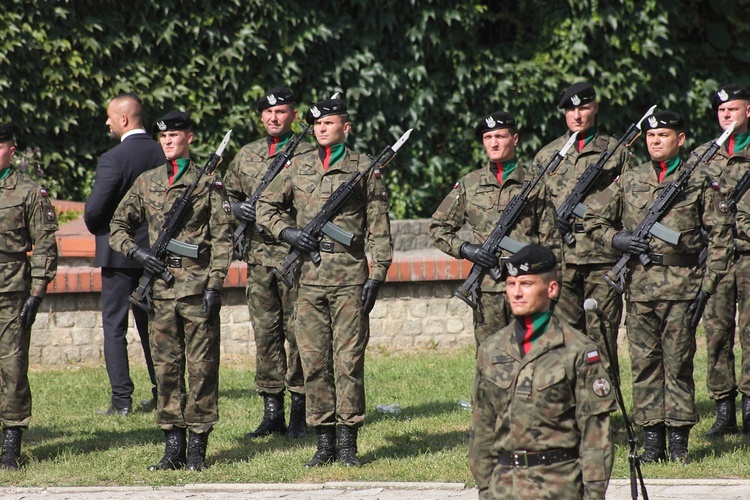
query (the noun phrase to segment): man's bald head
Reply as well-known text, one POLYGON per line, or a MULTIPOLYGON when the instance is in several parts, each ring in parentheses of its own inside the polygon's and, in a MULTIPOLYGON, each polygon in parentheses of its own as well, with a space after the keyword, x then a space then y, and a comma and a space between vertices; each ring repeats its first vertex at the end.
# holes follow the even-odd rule
POLYGON ((127 132, 131 130, 143 128, 144 113, 144 109, 142 101, 137 95, 130 93, 124 93, 113 98, 110 102, 107 111, 108 118, 106 124, 110 130, 110 136, 115 139, 120 139, 127 132))

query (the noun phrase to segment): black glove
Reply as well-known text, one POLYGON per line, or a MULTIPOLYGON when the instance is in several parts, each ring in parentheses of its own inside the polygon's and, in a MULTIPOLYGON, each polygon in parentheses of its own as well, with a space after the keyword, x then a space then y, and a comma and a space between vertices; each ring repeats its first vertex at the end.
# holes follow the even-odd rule
POLYGON ((213 289, 207 289, 203 292, 202 299, 202 312, 209 321, 212 322, 218 317, 221 307, 221 295, 220 291, 213 289))
POLYGON ((132 260, 143 266, 145 270, 156 276, 160 275, 165 271, 166 267, 164 263, 153 255, 149 250, 140 247, 136 247, 128 253, 127 257, 132 260))
POLYGON ((706 306, 708 300, 710 296, 706 291, 700 290, 688 309, 688 313, 692 313, 691 326, 693 328, 697 327, 700 321, 702 315, 706 306))
POLYGON ((560 233, 564 235, 572 232, 572 224, 565 220, 561 219, 557 219, 556 224, 557 229, 561 232, 560 233))
POLYGON ((463 258, 467 259, 486 268, 492 268, 498 266, 498 260, 496 256, 484 249, 479 245, 468 243, 464 243, 460 248, 459 255, 463 258))
POLYGON ((612 240, 612 246, 616 249, 624 253, 626 253, 638 255, 647 253, 650 249, 648 240, 633 236, 631 232, 623 231, 615 234, 612 240))
POLYGON ((256 217, 255 206, 248 202, 239 202, 231 205, 232 210, 235 216, 243 222, 248 222, 255 221, 256 217))
POLYGON ((365 314, 369 314, 373 308, 378 294, 379 289, 383 282, 376 280, 372 279, 368 279, 364 284, 362 292, 361 297, 363 304, 363 310, 365 314))
POLYGON ((40 305, 42 301, 42 297, 30 296, 26 301, 23 306, 21 311, 20 318, 21 323, 27 330, 31 327, 35 321, 36 315, 40 305))
POLYGON ((281 239, 285 241, 297 249, 305 253, 311 252, 317 249, 318 245, 317 241, 309 235, 305 233, 301 229, 289 227, 283 230, 280 234, 281 239))

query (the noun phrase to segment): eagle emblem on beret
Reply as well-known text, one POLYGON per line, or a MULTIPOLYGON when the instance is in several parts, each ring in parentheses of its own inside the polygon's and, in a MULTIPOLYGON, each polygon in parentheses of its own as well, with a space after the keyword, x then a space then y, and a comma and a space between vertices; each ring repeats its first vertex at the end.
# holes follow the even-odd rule
POLYGON ((658 120, 652 115, 653 116, 648 117, 648 122, 650 127, 655 128, 656 128, 658 124, 658 120))
POLYGON ((510 276, 517 276, 518 274, 518 270, 512 263, 508 262, 507 261, 506 266, 506 267, 510 276))
POLYGON ((269 105, 273 106, 276 105, 277 101, 277 98, 273 95, 275 94, 270 94, 267 96, 267 100, 269 104, 269 105))
POLYGON ((164 121, 158 121, 157 124, 157 128, 162 131, 166 130, 167 128, 167 127, 164 121))
POLYGON ((581 100, 579 96, 576 94, 571 97, 571 103, 575 106, 577 106, 581 104, 581 100))
POLYGON ((496 123, 492 116, 490 116, 485 119, 487 125, 490 129, 494 128, 496 125, 496 123))
POLYGON ((318 106, 313 106, 310 110, 311 115, 315 118, 317 118, 321 116, 321 111, 316 107, 318 106))
POLYGON ((729 96, 727 92, 723 89, 721 89, 717 94, 718 97, 720 101, 724 102, 728 100, 729 96))

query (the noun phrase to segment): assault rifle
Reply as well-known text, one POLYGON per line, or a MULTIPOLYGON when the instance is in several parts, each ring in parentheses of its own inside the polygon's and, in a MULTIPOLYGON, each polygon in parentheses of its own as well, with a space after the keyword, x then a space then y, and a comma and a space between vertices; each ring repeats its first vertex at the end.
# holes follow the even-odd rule
MULTIPOLYGON (((654 202, 649 208, 646 215, 632 232, 633 236, 645 240, 651 234, 661 238, 661 233, 655 233, 653 229, 658 223, 659 219, 668 211, 682 190, 686 187, 690 177, 695 169, 702 163, 709 163, 732 132, 737 122, 733 122, 718 139, 714 141, 706 151, 699 157, 695 153, 676 179, 663 188, 654 202)), ((634 254, 625 252, 614 266, 603 278, 618 294, 622 294, 624 290, 624 279, 628 263, 634 254)), ((651 262, 647 253, 637 255, 641 263, 645 266, 651 262)), ((677 235, 676 239, 666 241, 676 245, 679 240, 679 233, 672 231, 677 235)))
POLYGON ((736 211, 737 204, 747 191, 750 187, 750 169, 745 172, 741 179, 738 182, 735 188, 728 198, 726 202, 726 206, 730 213, 734 214, 736 211))
MULTIPOLYGON (((351 244, 353 236, 335 225, 331 221, 351 195, 359 182, 367 176, 371 170, 385 167, 392 159, 400 148, 408 139, 413 129, 409 129, 391 146, 386 146, 379 156, 371 161, 370 165, 363 170, 358 171, 336 189, 325 203, 319 213, 306 225, 302 231, 316 240, 320 239, 323 233, 334 239, 347 247, 351 244)), ((290 289, 294 283, 294 272, 297 266, 297 262, 303 252, 293 246, 285 259, 273 269, 273 273, 290 289)), ((316 265, 320 264, 321 258, 319 252, 315 250, 308 254, 312 262, 316 265)))
MULTIPOLYGON (((295 151, 301 140, 311 129, 313 125, 307 125, 300 134, 288 142, 282 151, 274 159, 263 176, 259 186, 247 201, 254 207, 257 201, 271 182, 289 163, 295 151)), ((241 260, 243 255, 245 234, 248 226, 254 226, 256 221, 253 219, 241 222, 233 233, 233 252, 235 260, 241 260)))
MULTIPOLYGON (((621 145, 629 146, 638 136, 641 131, 641 123, 644 119, 652 114, 657 105, 653 105, 640 120, 630 126, 624 135, 612 149, 603 151, 596 162, 588 166, 579 179, 573 189, 567 196, 557 211, 557 219, 566 223, 569 228, 572 224, 575 216, 583 217, 588 207, 581 203, 592 188, 604 169, 605 165, 621 145)), ((575 243, 575 236, 569 232, 564 232, 563 237, 566 244, 572 247, 575 243)))
MULTIPOLYGON (((531 181, 525 183, 520 192, 513 196, 501 215, 491 233, 483 243, 481 248, 494 255, 501 249, 514 253, 526 246, 507 236, 519 218, 529 200, 529 196, 534 188, 547 172, 555 169, 560 164, 568 150, 576 141, 578 132, 574 132, 560 151, 555 153, 545 168, 541 169, 531 181)), ((459 288, 454 291, 453 295, 461 299, 475 310, 477 306, 477 290, 484 275, 488 272, 495 281, 500 280, 501 272, 498 266, 489 269, 474 262, 469 275, 459 288)))
MULTIPOLYGON (((187 213, 193 192, 195 191, 201 178, 205 174, 211 174, 218 165, 231 136, 231 130, 226 133, 216 152, 211 154, 203 168, 199 169, 197 177, 177 198, 164 219, 159 235, 150 250, 151 254, 162 261, 166 261, 167 251, 194 259, 198 256, 198 246, 177 241, 172 238, 180 227, 187 213)), ((154 305, 151 296, 153 283, 157 276, 145 270, 136 289, 128 298, 131 303, 146 311, 150 311, 154 305)), ((170 286, 173 282, 175 277, 166 269, 159 277, 170 286)))

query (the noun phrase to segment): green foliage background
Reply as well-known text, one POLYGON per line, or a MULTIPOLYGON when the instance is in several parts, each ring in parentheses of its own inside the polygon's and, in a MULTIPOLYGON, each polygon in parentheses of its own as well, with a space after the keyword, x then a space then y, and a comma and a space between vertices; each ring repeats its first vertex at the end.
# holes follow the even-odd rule
MULTIPOLYGON (((211 2, 173 0, 118 2, 107 0, 6 0, 0 14, 0 119, 15 125, 21 151, 41 150, 30 156, 29 168, 42 168, 43 181, 56 197, 83 201, 89 192, 98 156, 111 147, 104 122, 106 102, 117 93, 131 91, 142 95, 152 119, 174 108, 189 110, 199 127, 192 153, 200 162, 231 127, 236 132, 226 160, 242 145, 262 135, 254 104, 265 89, 281 83, 293 87, 301 96, 300 111, 336 91, 342 91, 352 111, 354 130, 348 142, 357 150, 375 154, 411 126, 416 130, 386 174, 396 218, 429 216, 459 176, 477 166, 482 152, 471 132, 479 117, 501 108, 513 113, 520 123, 521 143, 520 159, 530 159, 539 148, 565 131, 563 118, 555 103, 563 90, 576 80, 593 81, 602 100, 599 126, 619 135, 652 104, 684 113, 688 120, 691 146, 719 135, 715 117, 710 111, 710 94, 725 82, 750 83, 750 0, 518 0, 512 3, 499 0, 402 0, 313 2, 309 0, 218 0, 211 2)), ((641 143, 633 152, 643 157, 641 143)))

